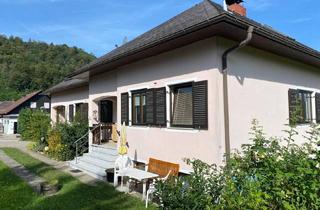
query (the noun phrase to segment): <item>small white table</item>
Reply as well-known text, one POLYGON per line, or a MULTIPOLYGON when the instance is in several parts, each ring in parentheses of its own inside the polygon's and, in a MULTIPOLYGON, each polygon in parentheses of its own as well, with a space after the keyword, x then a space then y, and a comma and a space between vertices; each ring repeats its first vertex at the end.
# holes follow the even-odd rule
POLYGON ((119 175, 122 176, 126 176, 130 178, 130 179, 134 179, 143 183, 143 200, 145 199, 146 195, 146 181, 149 179, 153 179, 159 177, 159 176, 160 175, 156 174, 142 170, 134 168, 126 168, 124 169, 119 171, 119 175))

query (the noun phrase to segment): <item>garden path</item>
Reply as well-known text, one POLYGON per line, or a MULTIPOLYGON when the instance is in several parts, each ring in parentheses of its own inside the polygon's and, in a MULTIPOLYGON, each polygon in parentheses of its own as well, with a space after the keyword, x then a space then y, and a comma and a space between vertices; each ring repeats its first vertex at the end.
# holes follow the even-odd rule
POLYGON ((22 165, 17 162, 8 156, 1 150, 0 151, 0 160, 10 168, 11 168, 12 171, 21 178, 28 183, 33 190, 38 193, 42 193, 42 186, 46 183, 44 179, 37 176, 28 170, 22 165))
POLYGON ((0 138, 0 148, 16 148, 41 161, 49 165, 50 165, 56 169, 67 173, 80 180, 82 183, 87 184, 92 186, 96 186, 102 180, 99 180, 88 175, 80 171, 74 170, 70 168, 68 163, 67 162, 57 161, 49 158, 39 153, 32 151, 27 148, 27 145, 30 143, 26 141, 22 141, 18 138, 13 139, 5 136, 6 135, 1 135, 0 138))

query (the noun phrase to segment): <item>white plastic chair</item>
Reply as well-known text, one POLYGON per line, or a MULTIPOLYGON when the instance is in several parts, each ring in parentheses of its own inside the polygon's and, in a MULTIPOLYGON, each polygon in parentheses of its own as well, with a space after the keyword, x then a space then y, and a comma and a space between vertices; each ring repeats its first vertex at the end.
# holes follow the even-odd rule
POLYGON ((149 188, 147 191, 146 200, 145 207, 148 208, 148 204, 150 195, 154 194, 156 192, 156 188, 155 187, 156 181, 158 181, 165 182, 169 177, 171 173, 171 169, 166 176, 162 178, 160 178, 154 179, 152 183, 150 183, 149 188))
POLYGON ((123 155, 118 157, 115 162, 114 173, 114 185, 115 187, 118 186, 118 177, 121 176, 121 187, 123 190, 123 175, 121 175, 121 171, 127 168, 132 168, 133 166, 133 162, 130 157, 126 156, 128 155, 123 155))

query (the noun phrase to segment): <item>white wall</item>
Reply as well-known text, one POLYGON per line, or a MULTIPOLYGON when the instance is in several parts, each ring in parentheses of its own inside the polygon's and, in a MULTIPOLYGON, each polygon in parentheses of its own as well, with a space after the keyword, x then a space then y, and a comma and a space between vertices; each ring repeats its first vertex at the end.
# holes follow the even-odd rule
POLYGON ((9 116, 4 116, 0 121, 2 124, 3 122, 4 130, 4 134, 5 134, 9 135, 14 134, 14 123, 17 123, 17 116, 13 117, 9 116))
POLYGON ((151 157, 178 163, 182 165, 182 169, 188 169, 182 158, 199 158, 210 163, 221 163, 223 159, 224 148, 223 137, 223 124, 221 121, 223 113, 220 111, 222 108, 221 98, 222 90, 221 76, 216 66, 217 53, 216 52, 216 39, 212 38, 207 40, 193 44, 189 46, 166 53, 122 67, 111 73, 106 73, 90 78, 89 93, 90 93, 89 116, 97 107, 96 103, 92 100, 106 96, 117 96, 118 100, 118 124, 120 124, 121 114, 120 115, 121 105, 120 97, 121 93, 144 88, 150 88, 165 87, 171 84, 208 80, 208 98, 210 106, 209 111, 209 130, 204 130, 164 128, 157 128, 130 126, 127 131, 128 142, 130 146, 129 151, 130 155, 142 161, 147 161, 151 157))
MULTIPOLYGON (((137 89, 163 87, 175 83, 182 83, 188 81, 195 81, 208 80, 209 120, 209 129, 204 131, 167 128, 155 128, 130 126, 127 131, 129 146, 129 154, 139 160, 147 162, 150 157, 180 163, 183 169, 188 169, 182 158, 198 158, 209 163, 222 164, 224 151, 224 127, 221 66, 221 58, 223 51, 233 44, 221 38, 210 38, 179 49, 146 59, 120 68, 115 71, 98 75, 90 78, 89 91, 85 88, 71 91, 52 96, 52 107, 63 104, 76 103, 80 101, 89 101, 89 124, 95 123, 92 117, 94 111, 98 110, 97 101, 107 97, 117 97, 118 123, 120 125, 121 93, 137 89)), ((249 143, 251 122, 254 119, 258 119, 264 127, 266 133, 270 136, 283 136, 284 124, 288 123, 288 89, 290 88, 310 90, 320 92, 320 75, 315 68, 248 47, 246 47, 230 55, 228 60, 229 64, 229 95, 230 115, 231 147, 239 149, 241 144, 249 143)), ((307 126, 303 125, 298 128, 301 132, 305 130, 307 126)))
POLYGON ((88 99, 89 95, 88 90, 88 86, 84 86, 82 87, 76 88, 57 93, 52 94, 51 97, 51 119, 54 123, 56 120, 56 110, 55 108, 59 106, 65 106, 65 111, 66 119, 68 119, 69 113, 69 105, 74 105, 80 103, 88 103, 88 99))
MULTIPOLYGON (((257 119, 264 128, 265 132, 268 136, 275 136, 284 137, 287 135, 282 131, 288 128, 285 124, 289 124, 288 92, 289 88, 306 90, 320 92, 320 70, 300 63, 253 48, 246 47, 234 53, 229 56, 229 93, 230 115, 231 144, 232 148, 240 148, 241 144, 248 143, 250 137, 249 133, 252 119, 257 119)), ((300 134, 297 138, 296 143, 301 144, 303 141, 302 136, 309 127, 309 125, 300 125, 297 129, 300 134)), ((220 52, 227 48, 231 43, 219 38, 220 48, 220 52)), ((313 117, 315 117, 315 102, 313 98, 313 117)))

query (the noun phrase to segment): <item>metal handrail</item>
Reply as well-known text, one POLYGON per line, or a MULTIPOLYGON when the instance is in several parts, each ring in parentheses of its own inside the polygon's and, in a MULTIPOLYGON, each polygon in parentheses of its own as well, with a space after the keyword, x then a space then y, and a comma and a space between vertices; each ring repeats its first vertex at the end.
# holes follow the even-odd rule
MULTIPOLYGON (((84 146, 85 145, 85 141, 84 143, 83 141, 81 145, 79 145, 79 142, 89 135, 89 133, 100 127, 101 127, 101 123, 100 123, 92 129, 90 130, 84 135, 74 142, 74 144, 76 147, 76 157, 75 155, 76 164, 78 163, 79 153, 80 146, 84 146)), ((83 150, 84 153, 87 149, 88 151, 88 147, 87 147, 83 150)))

